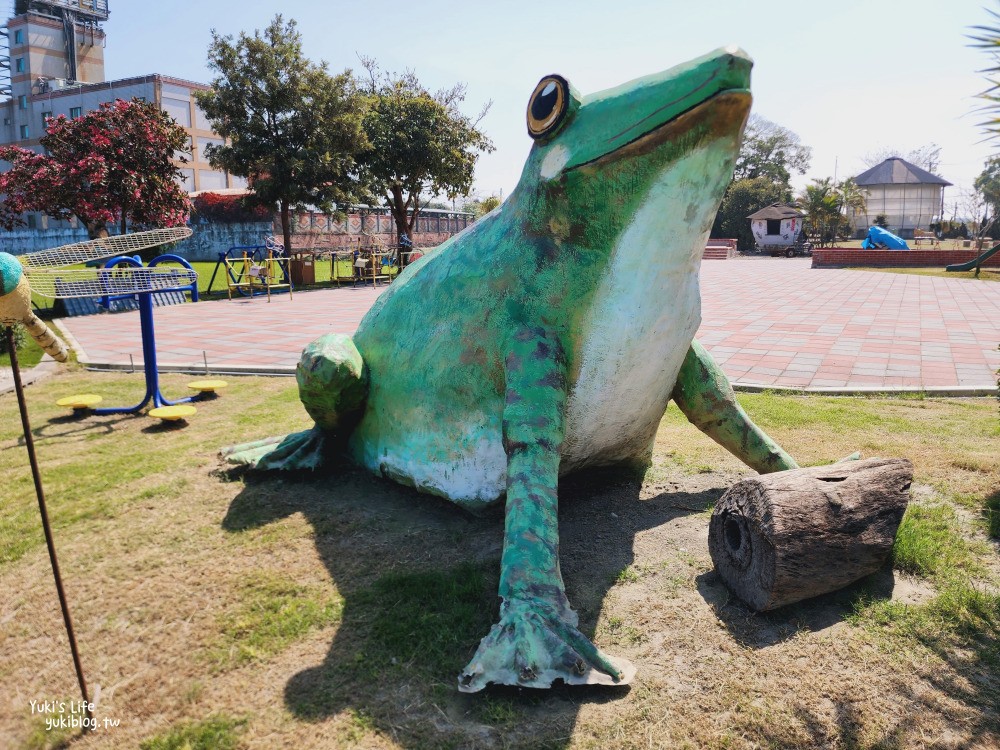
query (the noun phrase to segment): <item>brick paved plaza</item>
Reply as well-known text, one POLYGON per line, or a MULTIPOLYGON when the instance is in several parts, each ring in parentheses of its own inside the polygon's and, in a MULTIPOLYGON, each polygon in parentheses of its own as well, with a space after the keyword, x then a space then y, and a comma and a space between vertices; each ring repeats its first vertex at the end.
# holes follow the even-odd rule
MULTIPOLYGON (((822 390, 843 388, 863 390, 944 389, 979 392, 996 387, 995 371, 1000 367, 1000 284, 982 281, 860 271, 810 268, 810 260, 780 259, 705 261, 702 266, 703 323, 697 337, 711 351, 734 383, 822 390)), ((206 358, 212 371, 291 374, 304 344, 326 332, 352 333, 382 289, 343 287, 275 296, 269 304, 265 298, 212 301, 155 309, 159 363, 164 368, 202 369, 206 358)), ((138 312, 65 319, 59 325, 73 336, 80 360, 95 366, 124 366, 142 363, 138 312)))

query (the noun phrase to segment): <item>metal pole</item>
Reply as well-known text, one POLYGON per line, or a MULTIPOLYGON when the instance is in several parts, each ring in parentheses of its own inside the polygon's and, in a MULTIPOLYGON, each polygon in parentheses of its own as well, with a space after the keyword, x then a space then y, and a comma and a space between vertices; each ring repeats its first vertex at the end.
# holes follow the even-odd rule
POLYGON ((26 447, 28 454, 45 537, 61 609, 79 685, 84 702, 85 715, 89 721, 83 730, 88 732, 93 720, 89 698, 70 613, 59 569, 53 537, 48 517, 39 468, 36 457, 16 351, 13 327, 5 327, 5 333, 7 348, 10 354, 11 365, 26 447))

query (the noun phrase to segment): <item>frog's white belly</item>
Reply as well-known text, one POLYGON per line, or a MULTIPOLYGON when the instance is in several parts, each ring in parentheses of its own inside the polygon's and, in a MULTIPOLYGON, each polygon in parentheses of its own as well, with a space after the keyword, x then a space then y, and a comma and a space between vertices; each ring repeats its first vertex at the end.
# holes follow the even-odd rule
POLYGON ((705 194, 719 189, 712 183, 720 156, 712 147, 695 150, 673 165, 654 187, 613 250, 610 267, 584 323, 579 368, 569 393, 561 470, 565 472, 590 464, 605 464, 646 456, 676 381, 677 375, 700 323, 700 298, 698 275, 703 249, 717 205, 705 194))

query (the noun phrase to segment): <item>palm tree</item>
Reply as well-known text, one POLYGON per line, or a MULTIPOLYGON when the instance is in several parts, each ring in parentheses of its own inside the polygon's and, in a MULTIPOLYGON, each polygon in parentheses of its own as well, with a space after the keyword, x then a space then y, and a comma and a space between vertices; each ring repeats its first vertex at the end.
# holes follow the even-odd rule
POLYGON ((836 189, 839 194, 845 218, 849 225, 850 220, 860 215, 864 215, 866 225, 868 224, 867 205, 867 191, 858 186, 853 177, 845 180, 838 185, 836 189))
POLYGON ((813 180, 796 199, 796 205, 807 213, 811 233, 818 238, 820 247, 835 238, 841 219, 841 197, 832 182, 831 177, 813 180))
POLYGON ((976 33, 970 36, 974 43, 970 46, 984 50, 989 56, 992 64, 981 72, 985 73, 989 87, 978 96, 987 102, 981 109, 988 117, 981 125, 987 132, 992 139, 1000 136, 1000 13, 991 10, 987 10, 993 20, 991 24, 974 26, 972 30, 976 33))

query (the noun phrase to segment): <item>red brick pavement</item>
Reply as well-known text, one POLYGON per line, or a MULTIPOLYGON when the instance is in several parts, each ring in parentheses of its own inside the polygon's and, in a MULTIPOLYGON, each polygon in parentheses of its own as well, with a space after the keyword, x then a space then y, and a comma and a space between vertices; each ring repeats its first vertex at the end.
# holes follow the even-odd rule
MULTIPOLYGON (((809 259, 777 259, 706 261, 702 267, 703 324, 697 336, 736 384, 816 389, 840 388, 889 390, 951 388, 994 389, 1000 361, 1000 284, 984 281, 830 269, 811 269, 809 259)), ((261 368, 265 371, 291 372, 305 343, 328 331, 351 333, 381 290, 348 287, 273 297, 210 302, 155 309, 158 355, 161 367, 203 368, 203 352, 212 371, 236 371, 261 368)), ((129 353, 137 365, 142 362, 137 312, 63 320, 61 324, 75 339, 80 360, 97 365, 129 365, 129 353)))

